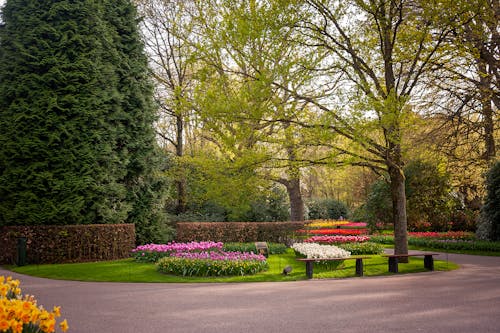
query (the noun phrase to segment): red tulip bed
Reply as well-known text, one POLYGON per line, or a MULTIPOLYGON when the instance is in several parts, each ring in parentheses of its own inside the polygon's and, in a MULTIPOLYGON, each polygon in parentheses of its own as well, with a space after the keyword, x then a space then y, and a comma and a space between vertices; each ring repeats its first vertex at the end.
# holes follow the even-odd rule
POLYGON ((363 222, 352 222, 345 220, 315 220, 306 224, 304 229, 296 231, 298 234, 315 235, 329 235, 352 236, 367 235, 368 233, 367 224, 363 222))
POLYGON ((383 251, 383 247, 380 245, 375 243, 369 242, 370 238, 367 234, 368 234, 367 224, 363 222, 352 222, 345 220, 324 220, 326 221, 316 220, 306 224, 304 229, 296 231, 299 236, 304 236, 303 242, 308 243, 312 243, 334 245, 350 252, 354 255, 365 254, 378 254, 383 251))

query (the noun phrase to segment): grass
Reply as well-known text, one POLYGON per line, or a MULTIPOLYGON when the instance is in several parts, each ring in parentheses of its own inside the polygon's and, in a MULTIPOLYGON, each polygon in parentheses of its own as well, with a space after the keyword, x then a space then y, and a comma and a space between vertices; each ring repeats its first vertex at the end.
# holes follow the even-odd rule
MULTIPOLYGON (((19 267, 11 266, 7 269, 23 274, 53 279, 87 281, 114 282, 153 282, 162 283, 235 282, 273 282, 305 280, 305 264, 295 260, 294 250, 289 249, 285 254, 269 256, 268 261, 270 270, 249 276, 213 277, 183 277, 163 274, 158 272, 155 265, 150 263, 139 263, 131 259, 113 261, 67 264, 37 265, 30 265, 19 267), (283 268, 288 265, 292 266, 292 272, 286 276, 282 275, 283 268)), ((346 278, 355 276, 355 260, 347 260, 336 270, 328 270, 321 267, 314 267, 314 278, 346 278)), ((373 255, 370 259, 364 259, 364 276, 390 275, 394 274, 388 272, 387 258, 373 255)), ((410 262, 406 264, 399 264, 399 274, 424 272, 423 258, 410 258, 410 262)), ((457 269, 459 265, 449 262, 435 260, 435 271, 444 271, 457 269)))

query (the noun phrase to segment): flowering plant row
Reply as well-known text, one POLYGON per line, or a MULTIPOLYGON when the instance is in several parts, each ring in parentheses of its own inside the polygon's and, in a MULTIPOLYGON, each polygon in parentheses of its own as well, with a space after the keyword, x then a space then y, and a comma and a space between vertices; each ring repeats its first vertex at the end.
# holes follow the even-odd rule
POLYGON ((410 237, 421 238, 443 239, 458 240, 472 240, 476 237, 475 236, 474 234, 470 232, 458 231, 451 231, 447 232, 409 232, 408 234, 410 237))
POLYGON ((320 259, 333 258, 346 258, 350 257, 351 253, 340 248, 336 246, 330 245, 323 245, 315 243, 293 243, 292 247, 298 256, 301 256, 307 258, 316 258, 320 259))
POLYGON ((318 229, 306 230, 302 229, 297 231, 297 233, 307 234, 318 235, 364 235, 368 233, 368 229, 318 229))
MULTIPOLYGON (((10 277, 0 276, 0 332, 11 333, 50 333, 55 332, 56 318, 60 317, 60 308, 55 306, 51 312, 45 310, 42 306, 38 306, 34 297, 29 295, 22 296, 21 292, 19 280, 14 280, 10 277)), ((59 324, 63 332, 67 332, 68 326, 66 319, 59 324)))
POLYGON ((329 228, 346 228, 344 227, 351 228, 359 228, 357 227, 365 228, 368 224, 364 222, 352 222, 344 220, 316 220, 312 222, 305 225, 305 227, 310 229, 329 228))
POLYGON ((268 269, 267 261, 263 260, 223 260, 201 259, 197 259, 177 257, 165 257, 160 259, 156 265, 157 265, 159 271, 164 273, 185 276, 217 276, 248 275, 254 274, 268 269))
POLYGON ((361 243, 366 242, 370 240, 370 236, 349 236, 335 235, 333 236, 313 236, 308 238, 304 240, 304 242, 309 243, 331 244, 354 243, 361 243))
POLYGON ((223 246, 223 242, 214 242, 211 241, 207 242, 199 242, 179 243, 171 242, 167 244, 148 244, 139 246, 132 250, 132 255, 137 261, 156 262, 160 258, 169 256, 174 253, 183 252, 200 252, 221 251, 223 246))

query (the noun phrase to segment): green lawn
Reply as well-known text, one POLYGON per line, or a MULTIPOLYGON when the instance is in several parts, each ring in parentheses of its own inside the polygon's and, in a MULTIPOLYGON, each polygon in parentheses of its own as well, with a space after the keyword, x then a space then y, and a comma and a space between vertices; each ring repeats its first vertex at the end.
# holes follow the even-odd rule
MULTIPOLYGON (((123 282, 173 282, 177 283, 194 282, 251 282, 274 281, 294 281, 306 279, 304 263, 296 261, 293 250, 289 249, 284 255, 271 255, 268 259, 270 270, 250 276, 214 277, 182 277, 162 274, 157 271, 155 265, 150 263, 138 263, 131 259, 113 261, 70 264, 36 265, 30 265, 19 267, 12 266, 7 268, 13 271, 24 274, 55 279, 90 281, 123 282), (292 272, 286 276, 282 275, 283 268, 288 265, 292 266, 292 272)), ((348 260, 340 267, 334 270, 329 270, 318 267, 314 267, 314 278, 346 278, 355 276, 355 260, 348 260)), ((372 258, 364 260, 364 276, 391 275, 388 271, 387 259, 379 256, 372 256, 372 258)), ((423 258, 410 258, 410 262, 406 264, 399 264, 399 274, 424 272, 423 258)), ((435 261, 435 271, 443 271, 457 269, 459 265, 444 261, 435 261)))

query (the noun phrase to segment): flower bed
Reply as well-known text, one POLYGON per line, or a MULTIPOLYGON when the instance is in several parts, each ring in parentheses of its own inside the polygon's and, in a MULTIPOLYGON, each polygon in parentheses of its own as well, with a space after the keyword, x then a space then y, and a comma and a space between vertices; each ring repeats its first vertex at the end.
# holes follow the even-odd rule
POLYGON ((298 234, 324 235, 364 235, 368 233, 368 229, 314 229, 306 230, 302 229, 297 231, 298 234))
POLYGON ((228 252, 205 252, 203 253, 177 253, 170 257, 165 257, 160 259, 157 264, 158 270, 164 273, 185 276, 220 276, 243 275, 251 275, 268 269, 268 265, 265 256, 250 253, 228 252))
MULTIPOLYGON (((19 286, 20 282, 9 277, 0 276, 0 332, 17 333, 31 332, 42 333, 50 333, 55 332, 56 318, 60 317, 60 308, 55 306, 51 312, 42 309, 44 307, 38 307, 36 301, 33 296, 26 295, 22 296, 19 286)), ((67 320, 63 320, 59 325, 62 331, 66 332, 68 328, 67 320)))
POLYGON ((178 243, 173 242, 166 244, 150 244, 138 246, 132 251, 132 255, 137 261, 150 262, 157 262, 160 258, 167 257, 174 253, 181 252, 200 252, 221 251, 223 247, 223 243, 219 242, 213 242, 200 242, 178 243))
POLYGON ((325 258, 346 258, 350 257, 351 253, 340 248, 336 246, 330 245, 323 245, 315 243, 293 243, 292 247, 297 255, 301 257, 310 258, 327 259, 325 258))
POLYGON ((448 240, 473 240, 475 237, 474 233, 461 231, 450 231, 448 232, 410 232, 408 233, 409 237, 422 238, 426 238, 448 240))
POLYGON ((352 222, 344 220, 314 220, 304 226, 309 229, 335 228, 365 228, 368 224, 364 222, 352 222))
POLYGON ((304 242, 308 243, 331 244, 354 243, 361 243, 366 242, 370 240, 370 236, 344 236, 339 235, 335 236, 313 236, 304 240, 304 242))

